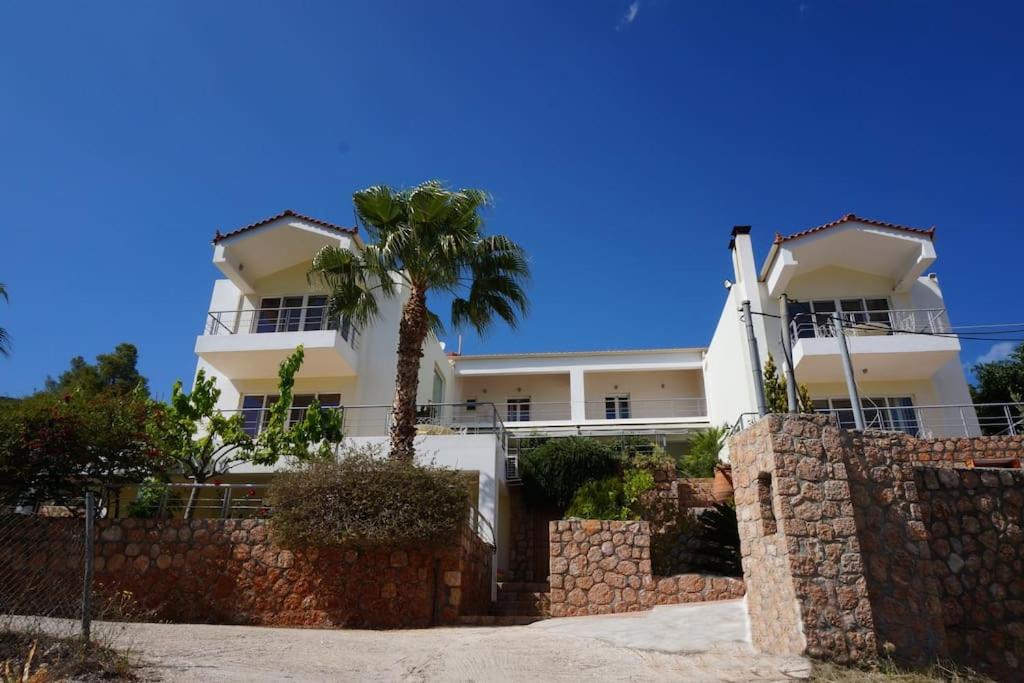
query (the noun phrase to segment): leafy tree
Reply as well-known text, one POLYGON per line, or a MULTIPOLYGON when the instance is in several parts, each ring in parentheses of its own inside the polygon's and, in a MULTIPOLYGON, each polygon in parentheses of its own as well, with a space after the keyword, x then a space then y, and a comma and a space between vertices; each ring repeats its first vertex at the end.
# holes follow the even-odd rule
MULTIPOLYGON (((763 380, 765 392, 766 407, 769 413, 788 413, 787 383, 785 377, 779 375, 776 365, 770 353, 763 367, 763 380)), ((805 385, 798 385, 798 411, 804 413, 814 413, 814 407, 808 391, 805 385)))
POLYGON ((520 457, 521 474, 526 494, 535 500, 549 502, 561 509, 568 507, 578 489, 585 483, 592 480, 600 480, 617 473, 621 465, 621 460, 617 451, 606 443, 588 437, 567 437, 549 440, 537 447, 523 453, 520 457))
MULTIPOLYGON (((151 426, 178 472, 200 484, 222 475, 244 462, 262 465, 275 465, 283 455, 301 460, 327 457, 342 439, 341 418, 337 411, 324 409, 315 401, 307 408, 302 419, 292 425, 288 424, 295 375, 301 366, 305 354, 301 345, 281 365, 279 371, 279 399, 271 409, 263 431, 255 440, 244 431, 244 417, 238 413, 227 415, 216 409, 221 392, 214 377, 208 378, 201 368, 191 393, 184 393, 180 379, 173 385, 170 405, 151 426)), ((186 518, 190 517, 196 500, 194 488, 185 510, 186 518)))
MULTIPOLYGON (((10 352, 10 338, 6 329, 0 326, 0 355, 8 356, 10 352)), ((9 301, 8 292, 5 283, 0 283, 0 295, 5 301, 9 301)))
POLYGON ((705 478, 714 476, 714 468, 719 462, 719 454, 723 446, 728 431, 727 427, 712 427, 696 434, 690 438, 687 453, 680 457, 677 467, 678 473, 684 477, 705 478))
POLYGON ((89 364, 83 357, 78 356, 71 359, 69 370, 63 372, 57 380, 47 377, 46 386, 48 391, 60 393, 79 390, 91 395, 101 391, 129 392, 141 389, 147 396, 149 392, 147 379, 139 373, 137 368, 138 352, 136 346, 130 343, 120 343, 110 354, 99 354, 96 358, 96 364, 89 364))
MULTIPOLYGON (((1006 359, 976 364, 972 368, 978 383, 970 387, 973 402, 977 404, 996 403, 1014 403, 1018 404, 1010 418, 1016 421, 1017 430, 1022 427, 1022 412, 1020 404, 1024 402, 1024 343, 1017 345, 1006 359)), ((1002 407, 995 406, 987 407, 982 406, 975 409, 985 432, 1000 433, 1006 430, 1006 414, 1002 407)))
POLYGON ((972 368, 978 382, 970 388, 975 403, 991 403, 1024 402, 1024 342, 1015 348, 1006 359, 976 364, 972 368))
POLYGON ((164 472, 168 464, 158 440, 147 429, 150 418, 161 409, 140 391, 123 393, 103 392, 93 395, 77 391, 61 395, 43 392, 15 403, 6 403, 0 410, 0 499, 11 504, 38 504, 48 502, 60 505, 71 504, 81 499, 84 488, 102 485, 122 485, 164 472))
POLYGON ((441 330, 441 317, 428 308, 428 296, 434 293, 452 297, 450 317, 454 327, 469 325, 482 334, 497 317, 513 327, 527 308, 527 299, 522 287, 530 272, 522 247, 502 235, 484 235, 484 221, 479 212, 490 203, 487 193, 474 189, 449 190, 437 181, 430 181, 408 190, 398 191, 386 186, 375 186, 353 194, 357 217, 373 241, 357 253, 335 247, 324 247, 314 258, 309 276, 328 287, 331 313, 347 315, 362 327, 379 315, 378 297, 405 296, 399 323, 395 391, 390 438, 390 457, 413 460, 416 431, 416 403, 420 362, 429 330, 441 330))

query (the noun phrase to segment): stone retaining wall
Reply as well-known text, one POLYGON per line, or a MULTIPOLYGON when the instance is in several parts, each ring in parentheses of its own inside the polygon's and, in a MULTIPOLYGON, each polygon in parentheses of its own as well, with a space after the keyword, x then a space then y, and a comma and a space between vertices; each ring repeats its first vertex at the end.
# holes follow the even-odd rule
POLYGON ((916 467, 915 471, 918 488, 922 494, 932 557, 932 573, 935 579, 951 656, 967 662, 984 662, 990 671, 1012 673, 1017 677, 1024 675, 1024 524, 1024 470, 975 470, 916 467))
POLYGON ((901 662, 916 664, 950 656, 1001 680, 1019 680, 1024 666, 1024 556, 1022 552, 1024 477, 1020 470, 965 469, 966 459, 1019 457, 1024 437, 984 437, 973 439, 926 440, 880 432, 850 432, 838 428, 825 416, 770 415, 729 440, 753 642, 762 652, 806 654, 842 662, 871 663, 884 652, 901 662))
MULTIPOLYGON (((436 623, 454 623, 460 615, 488 613, 491 594, 491 549, 466 528, 453 546, 439 549, 337 548, 285 549, 272 543, 267 520, 150 520, 116 519, 97 522, 95 581, 98 606, 105 603, 104 596, 129 597, 135 607, 162 621, 329 627, 424 627, 436 623)), ((0 550, 0 571, 8 585, 29 584, 39 571, 63 570, 82 543, 72 548, 67 536, 52 525, 81 524, 81 520, 25 519, 5 522, 19 530, 0 550)))
POLYGON ((744 595, 743 581, 736 578, 690 574, 658 578, 652 574, 650 554, 651 533, 649 523, 642 521, 574 520, 552 521, 549 526, 550 538, 550 610, 553 617, 629 612, 649 609, 656 605, 738 598, 744 595))

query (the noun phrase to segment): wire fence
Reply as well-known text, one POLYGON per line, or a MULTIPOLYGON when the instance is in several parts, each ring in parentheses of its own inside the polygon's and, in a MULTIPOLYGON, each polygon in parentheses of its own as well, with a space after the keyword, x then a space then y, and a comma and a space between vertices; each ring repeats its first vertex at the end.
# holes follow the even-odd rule
POLYGON ((87 517, 85 500, 80 500, 71 505, 28 511, 13 507, 0 508, 0 633, 30 633, 43 632, 59 638, 83 636, 89 640, 92 608, 90 604, 92 552, 90 537, 91 525, 87 517))

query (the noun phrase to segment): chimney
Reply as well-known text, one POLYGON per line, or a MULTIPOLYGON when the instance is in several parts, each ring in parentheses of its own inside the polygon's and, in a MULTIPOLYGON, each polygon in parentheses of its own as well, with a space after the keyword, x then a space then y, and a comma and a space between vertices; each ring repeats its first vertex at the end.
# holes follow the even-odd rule
POLYGON ((743 294, 742 299, 754 300, 758 299, 757 292, 757 272, 754 258, 752 242, 750 235, 751 226, 734 226, 731 233, 732 237, 729 244, 729 248, 732 253, 734 271, 737 284, 741 286, 743 294))

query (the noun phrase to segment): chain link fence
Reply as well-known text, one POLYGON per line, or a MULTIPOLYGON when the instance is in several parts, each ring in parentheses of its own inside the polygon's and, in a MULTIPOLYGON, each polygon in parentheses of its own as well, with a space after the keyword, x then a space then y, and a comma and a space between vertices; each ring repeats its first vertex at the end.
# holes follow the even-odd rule
POLYGON ((32 667, 31 660, 53 662, 54 657, 69 657, 89 648, 91 641, 91 595, 93 551, 92 532, 95 503, 91 493, 70 505, 29 510, 11 506, 0 507, 0 670, 5 679, 9 669, 28 676, 32 667))

